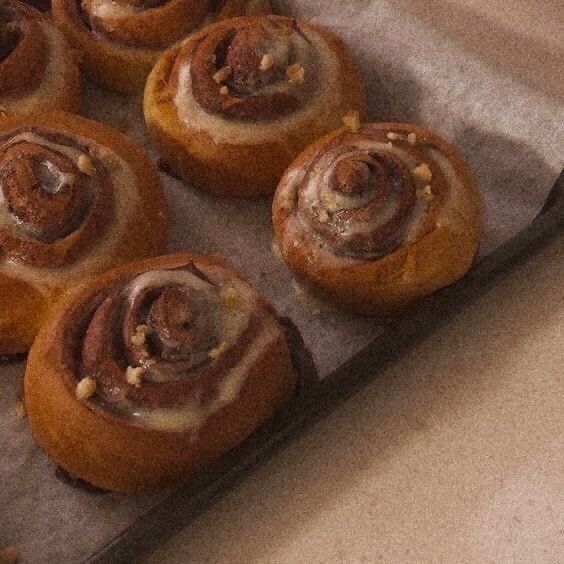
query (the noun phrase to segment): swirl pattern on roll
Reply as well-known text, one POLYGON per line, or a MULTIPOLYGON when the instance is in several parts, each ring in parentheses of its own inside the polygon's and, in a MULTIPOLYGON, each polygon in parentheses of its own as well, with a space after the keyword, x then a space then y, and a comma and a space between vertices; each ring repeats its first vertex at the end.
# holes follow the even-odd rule
POLYGON ((78 111, 80 91, 79 74, 73 55, 59 30, 40 11, 17 0, 4 0, 0 5, 0 119, 12 113, 27 113, 39 107, 63 109, 67 111, 78 111))
POLYGON ((114 187, 112 177, 105 163, 97 155, 96 149, 74 138, 46 131, 33 130, 22 130, 0 137, 0 250, 14 260, 34 266, 57 268, 73 262, 97 240, 101 238, 113 215, 114 203, 113 199, 114 187))
POLYGON ((442 223, 447 223, 452 212, 452 202, 458 198, 465 198, 461 183, 452 165, 433 140, 404 126, 364 125, 358 132, 344 130, 316 148, 298 168, 292 168, 281 183, 276 197, 275 206, 289 216, 285 244, 306 239, 314 250, 346 259, 361 260, 376 260, 420 239, 442 223))
POLYGON ((95 392, 87 399, 92 407, 144 427, 173 431, 196 430, 207 418, 235 400, 244 384, 247 372, 262 352, 284 334, 273 312, 259 297, 254 289, 228 269, 208 263, 202 265, 188 262, 182 267, 147 271, 122 281, 94 299, 84 320, 75 327, 66 347, 66 355, 74 366, 74 373, 69 385, 75 387, 82 382, 95 382, 95 392))
MULTIPOLYGON (((76 4, 77 15, 86 27, 96 34, 118 44, 129 47, 160 50, 168 47, 202 26, 221 18, 246 14, 253 2, 239 0, 224 0, 220 2, 207 0, 84 0, 80 1, 70 0, 76 4)), ((260 12, 265 11, 266 2, 261 2, 260 12)))
POLYGON ((41 82, 49 51, 42 23, 42 18, 40 14, 20 3, 9 1, 0 5, 0 99, 4 96, 12 98, 25 95, 34 90, 41 82))

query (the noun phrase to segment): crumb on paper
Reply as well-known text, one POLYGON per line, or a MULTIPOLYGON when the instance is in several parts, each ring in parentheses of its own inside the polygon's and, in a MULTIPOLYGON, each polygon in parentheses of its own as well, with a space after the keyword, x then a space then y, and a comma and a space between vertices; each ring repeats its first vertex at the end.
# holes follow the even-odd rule
MULTIPOLYGON (((24 419, 26 418, 26 414, 25 405, 23 400, 19 400, 16 404, 16 414, 19 419, 24 419)), ((1 559, 0 562, 1 564, 1 559)))
POLYGON ((277 241, 273 239, 272 246, 272 250, 276 258, 282 261, 283 259, 282 253, 279 245, 277 241))
POLYGON ((430 168, 425 162, 414 168, 412 172, 415 178, 423 182, 428 184, 432 179, 432 172, 430 168))
POLYGON ((236 308, 240 303, 240 295, 239 291, 235 288, 231 286, 227 286, 220 290, 220 297, 224 305, 230 308, 236 308))
POLYGON ((0 564, 15 564, 18 559, 18 552, 16 547, 12 546, 0 550, 0 564))
POLYGON ((407 140, 410 145, 415 146, 417 143, 417 135, 413 132, 412 132, 408 134, 407 139, 407 140))
POLYGON ((136 367, 128 366, 126 370, 126 380, 129 385, 140 388, 143 380, 143 375, 146 369, 142 367, 136 367))
POLYGON ((84 400, 88 399, 93 396, 96 390, 96 381, 90 377, 86 377, 79 381, 76 387, 76 398, 79 400, 84 400))
POLYGON ((89 156, 85 154, 81 154, 78 158, 77 163, 78 168, 80 171, 88 176, 93 176, 96 172, 93 162, 89 156))
POLYGON ((227 342, 223 341, 216 347, 210 351, 209 356, 214 360, 220 357, 223 352, 228 348, 227 342))
POLYGON ((305 70, 303 66, 299 64, 292 64, 287 69, 287 74, 290 84, 302 84, 305 79, 305 70))
POLYGON ((351 132, 356 133, 360 132, 361 124, 360 115, 358 111, 353 111, 343 116, 342 120, 346 128, 350 130, 351 132))
POLYGON ((214 81, 218 84, 220 84, 226 81, 230 74, 231 74, 232 70, 230 66, 225 66, 216 72, 213 76, 214 81))
POLYGON ((260 65, 260 70, 265 71, 267 71, 271 69, 274 65, 274 58, 272 54, 267 53, 262 57, 260 65))

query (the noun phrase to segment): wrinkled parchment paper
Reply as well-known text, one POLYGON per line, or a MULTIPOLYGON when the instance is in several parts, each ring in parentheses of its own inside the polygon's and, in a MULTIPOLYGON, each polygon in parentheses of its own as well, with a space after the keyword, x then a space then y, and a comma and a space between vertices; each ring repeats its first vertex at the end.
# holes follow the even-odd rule
MULTIPOLYGON (((363 69, 368 86, 372 120, 416 121, 435 128, 458 146, 469 162, 482 189, 486 207, 486 223, 481 253, 486 255, 528 225, 539 211, 563 164, 564 130, 564 109, 557 99, 544 94, 541 86, 518 80, 509 69, 494 67, 447 35, 402 9, 392 0, 334 2, 297 0, 278 2, 281 11, 316 20, 342 33, 363 69)), ((147 496, 96 495, 73 489, 55 479, 53 464, 32 443, 25 420, 17 415, 16 405, 20 394, 24 363, 0 365, 0 548, 16 544, 23 562, 74 562, 88 556, 130 525, 140 515, 163 498, 163 494, 147 496)), ((313 314, 312 304, 299 299, 292 287, 292 277, 273 254, 268 201, 230 201, 204 194, 161 174, 171 210, 170 249, 220 253, 241 270, 273 301, 280 311, 297 322, 324 376, 366 345, 384 328, 383 320, 369 320, 333 313, 313 314)), ((85 114, 120 128, 149 148, 141 119, 140 100, 86 85, 85 114)))

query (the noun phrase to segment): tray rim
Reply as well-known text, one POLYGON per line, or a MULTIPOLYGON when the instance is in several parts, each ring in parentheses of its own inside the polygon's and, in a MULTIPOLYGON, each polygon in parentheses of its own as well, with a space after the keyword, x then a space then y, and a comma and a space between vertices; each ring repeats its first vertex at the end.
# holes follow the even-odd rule
POLYGON ((92 564, 106 564, 131 561, 157 547, 161 541, 187 525, 221 495, 243 480, 246 475, 272 457, 276 451, 298 437, 305 428, 313 425, 366 386, 410 349, 426 338, 443 324, 469 307, 516 267, 564 232, 564 168, 554 183, 541 211, 531 224, 493 252, 480 259, 466 276, 453 285, 443 289, 410 309, 383 333, 320 382, 310 395, 295 400, 283 412, 267 423, 251 437, 211 466, 208 470, 186 484, 177 488, 95 552, 84 558, 82 562, 92 564))

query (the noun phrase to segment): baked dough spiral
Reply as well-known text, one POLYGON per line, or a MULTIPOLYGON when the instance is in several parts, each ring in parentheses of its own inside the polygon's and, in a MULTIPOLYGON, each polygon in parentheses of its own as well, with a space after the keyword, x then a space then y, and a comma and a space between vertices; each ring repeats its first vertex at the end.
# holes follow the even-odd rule
POLYGON ((478 249, 481 229, 481 197, 464 161, 454 148, 432 131, 415 125, 388 123, 360 125, 342 129, 316 142, 294 161, 281 181, 273 203, 273 223, 277 241, 283 258, 303 281, 315 291, 339 305, 363 313, 392 313, 458 279, 469 269, 478 249))
POLYGON ((33 115, 7 119, 0 124, 0 354, 24 352, 30 345, 47 310, 63 288, 73 284, 85 277, 131 259, 162 252, 165 236, 164 199, 156 171, 146 155, 135 145, 120 134, 98 123, 68 114, 54 112, 48 116, 33 115))
POLYGON ((158 488, 186 479, 247 437, 292 398, 301 384, 296 349, 305 350, 302 342, 294 338, 269 305, 237 273, 214 258, 179 253, 135 263, 106 274, 69 296, 41 331, 30 353, 25 379, 25 408, 34 437, 42 448, 65 470, 93 485, 109 490, 130 492, 158 488))
POLYGON ((273 192, 285 168, 314 139, 338 127, 344 114, 354 110, 363 113, 366 105, 364 90, 359 73, 342 41, 333 33, 317 25, 281 16, 265 16, 252 18, 235 18, 209 27, 164 54, 153 69, 146 85, 144 103, 145 119, 166 164, 185 180, 214 193, 236 196, 253 196, 273 192))
POLYGON ((4 0, 0 5, 0 122, 8 115, 15 113, 28 113, 35 110, 60 109, 73 112, 78 112, 80 101, 80 81, 79 72, 72 52, 60 31, 39 11, 16 0, 4 0))
POLYGON ((81 54, 85 70, 95 81, 124 92, 139 91, 143 89, 148 74, 162 51, 204 26, 216 21, 235 16, 270 13, 269 0, 143 0, 53 0, 53 15, 70 42, 81 54))

